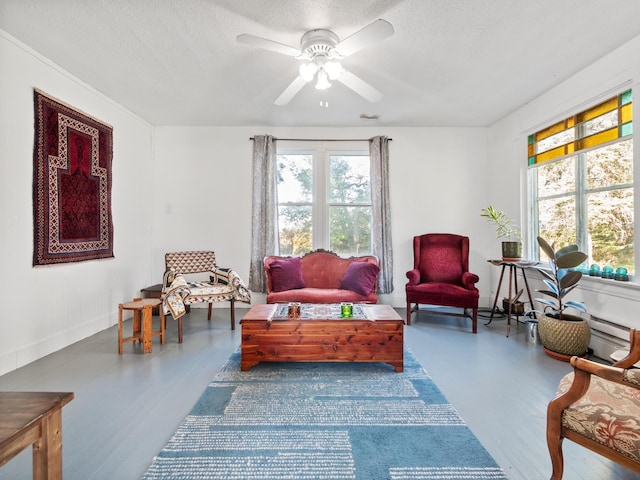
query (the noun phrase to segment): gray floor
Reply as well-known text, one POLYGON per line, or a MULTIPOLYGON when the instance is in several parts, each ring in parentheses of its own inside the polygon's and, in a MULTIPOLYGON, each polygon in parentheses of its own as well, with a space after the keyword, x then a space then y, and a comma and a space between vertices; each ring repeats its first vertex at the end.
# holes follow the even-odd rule
MULTIPOLYGON (((178 344, 176 323, 169 319, 167 343, 162 347, 155 338, 152 354, 140 355, 139 345, 125 344, 124 355, 117 355, 117 329, 113 327, 17 370, 0 377, 0 391, 74 391, 76 399, 63 409, 63 466, 65 479, 90 480, 98 479, 121 480, 139 478, 205 389, 213 375, 240 343, 240 330, 230 331, 228 309, 214 309, 214 319, 209 323, 204 309, 194 309, 185 323, 184 344, 178 344)), ((508 339, 504 320, 495 321, 488 327, 481 318, 478 335, 470 334, 470 321, 461 318, 421 314, 405 332, 405 342, 511 480, 549 479, 550 467, 545 439, 545 411, 560 378, 569 371, 569 365, 547 357, 538 345, 528 344, 523 324, 514 329, 508 339)), ((637 475, 567 441, 565 445, 565 480, 600 479, 604 480, 639 479, 637 475)), ((31 479, 31 452, 24 452, 0 469, 1 479, 31 479)), ((244 310, 238 308, 237 315, 241 319, 244 310)))

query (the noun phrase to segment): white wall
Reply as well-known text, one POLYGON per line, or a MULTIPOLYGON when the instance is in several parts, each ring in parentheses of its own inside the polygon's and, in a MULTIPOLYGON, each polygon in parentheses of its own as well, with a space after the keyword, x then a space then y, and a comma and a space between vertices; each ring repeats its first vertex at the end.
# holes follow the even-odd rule
MULTIPOLYGON (((640 64, 638 60, 640 52, 640 36, 629 42, 573 76, 569 79, 495 124, 489 129, 488 152, 490 175, 489 201, 499 208, 505 209, 521 221, 522 225, 527 225, 526 204, 527 197, 526 178, 526 137, 537 130, 564 118, 580 109, 585 108, 618 92, 622 86, 634 88, 634 118, 640 118, 640 64)), ((640 284, 620 283, 608 280, 585 278, 573 299, 585 301, 590 314, 627 327, 640 328, 640 317, 637 313, 640 306, 640 284)), ((640 147, 634 150, 636 178, 640 170, 640 147)), ((498 268, 491 273, 493 279, 491 295, 495 295, 495 285, 497 281, 498 268)), ((640 190, 637 185, 635 191, 636 205, 640 196, 640 190)), ((634 244, 638 245, 639 233, 636 228, 634 244)), ((603 358, 609 355, 605 352, 595 352, 603 358)), ((527 246, 532 249, 532 241, 527 246)), ((531 288, 540 288, 539 284, 531 288)))
MULTIPOLYGON (((0 31, 0 224, 0 261, 3 273, 3 286, 0 290, 0 332, 0 374, 14 369, 117 323, 117 307, 119 303, 130 299, 153 280, 151 262, 153 193, 154 187, 151 180, 153 127, 51 63, 4 32, 0 31), (112 208, 114 228, 114 259, 92 261, 54 266, 32 267, 33 241, 32 185, 33 165, 34 120, 33 88, 40 89, 52 96, 113 126, 114 138, 112 189, 112 208)), ((117 342, 114 337, 113 349, 108 354, 116 353, 117 342)))
MULTIPOLYGON (((3 242, 0 257, 8 283, 0 294, 3 311, 0 320, 0 375, 116 323, 118 303, 136 296, 142 287, 160 282, 164 268, 163 256, 166 251, 189 249, 215 249, 220 264, 236 269, 243 278, 248 279, 251 226, 251 135, 268 133, 284 138, 366 138, 381 134, 392 136, 390 169, 395 290, 381 300, 399 307, 404 306, 405 272, 412 267, 411 238, 426 232, 455 232, 471 238, 471 270, 480 275, 481 304, 489 306, 495 292, 498 270, 485 261, 500 254, 493 230, 479 215, 481 208, 491 203, 517 218, 525 225, 526 171, 524 152, 526 134, 625 82, 638 87, 640 39, 634 40, 489 128, 387 128, 383 126, 354 128, 176 127, 153 127, 0 31, 0 165, 0 233, 3 242), (115 259, 47 267, 32 268, 33 229, 32 212, 33 92, 34 86, 114 127, 113 196, 115 259)), ((637 311, 638 289, 630 285, 598 303, 598 315, 637 311)), ((630 324, 640 323, 628 314, 630 324)))
MULTIPOLYGON (((412 236, 432 232, 451 232, 469 236, 471 245, 470 269, 481 276, 480 289, 485 292, 489 287, 486 281, 489 268, 485 260, 500 253, 491 240, 493 229, 478 215, 487 198, 487 128, 387 128, 381 126, 356 128, 302 128, 226 127, 222 128, 160 127, 156 129, 156 157, 153 171, 156 185, 154 224, 161 233, 155 237, 153 248, 154 277, 161 279, 164 268, 164 252, 187 249, 214 249, 219 265, 233 268, 248 281, 251 235, 252 143, 248 138, 258 134, 271 134, 281 138, 364 139, 383 134, 394 139, 390 143, 390 191, 392 215, 392 236, 394 255, 394 292, 380 300, 398 307, 405 306, 404 286, 407 280, 405 274, 413 265, 412 236)), ((254 295, 254 302, 262 301, 261 295, 254 295)))

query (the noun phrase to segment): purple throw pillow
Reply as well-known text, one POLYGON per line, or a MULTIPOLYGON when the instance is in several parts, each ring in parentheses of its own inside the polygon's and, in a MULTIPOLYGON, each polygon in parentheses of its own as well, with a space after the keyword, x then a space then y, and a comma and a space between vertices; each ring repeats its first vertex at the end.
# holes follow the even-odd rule
POLYGON ((273 292, 278 292, 295 289, 305 288, 305 283, 302 275, 300 258, 294 257, 294 258, 275 260, 270 264, 271 283, 273 292))
POLYGON ((375 284, 380 268, 375 264, 367 262, 352 262, 349 266, 340 284, 340 288, 353 291, 361 295, 366 296, 371 292, 375 284))

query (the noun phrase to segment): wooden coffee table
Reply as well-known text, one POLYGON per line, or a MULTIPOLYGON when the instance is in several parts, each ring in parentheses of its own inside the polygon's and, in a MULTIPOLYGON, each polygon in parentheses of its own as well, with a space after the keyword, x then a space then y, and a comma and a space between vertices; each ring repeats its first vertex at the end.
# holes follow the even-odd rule
POLYGON ((278 304, 262 304, 253 306, 240 322, 242 328, 241 359, 241 370, 246 371, 260 362, 385 362, 395 367, 396 372, 403 372, 403 333, 404 321, 390 305, 363 305, 367 318, 363 319, 320 318, 278 319, 272 318, 278 304))

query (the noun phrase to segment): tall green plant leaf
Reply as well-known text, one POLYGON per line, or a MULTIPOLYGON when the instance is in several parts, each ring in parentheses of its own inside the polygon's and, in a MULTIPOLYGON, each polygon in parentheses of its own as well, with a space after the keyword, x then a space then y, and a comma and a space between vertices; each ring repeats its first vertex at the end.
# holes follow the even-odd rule
POLYGON ((557 256, 556 261, 558 268, 574 268, 578 266, 584 262, 588 258, 586 254, 582 252, 578 251, 572 251, 561 256, 557 256))
POLYGON ((540 246, 542 250, 549 258, 553 260, 555 258, 555 254, 553 249, 551 245, 543 238, 539 236, 537 238, 538 243, 540 246))
POLYGON ((555 283, 556 280, 554 275, 543 269, 539 268, 536 269, 540 272, 541 276, 542 275, 548 280, 554 283, 555 283))
MULTIPOLYGON (((558 294, 554 291, 546 290, 537 290, 539 293, 547 295, 557 299, 558 298, 558 294)), ((556 303, 552 304, 555 305, 555 304, 556 303)), ((535 299, 538 300, 540 299, 535 299)))
POLYGON ((556 257, 560 257, 567 254, 571 252, 579 251, 578 246, 574 244, 572 244, 564 247, 560 249, 556 252, 556 257))
POLYGON ((536 237, 541 249, 550 259, 551 272, 537 266, 537 270, 543 275, 543 281, 549 289, 537 291, 555 300, 535 299, 545 305, 545 310, 552 310, 562 318, 563 311, 567 308, 574 308, 582 311, 586 311, 586 306, 581 302, 570 301, 568 302, 563 302, 563 298, 575 288, 582 276, 582 272, 572 269, 583 263, 588 257, 585 253, 580 252, 577 245, 569 245, 560 249, 556 253, 553 249, 553 246, 541 237, 536 237))
POLYGON ((570 287, 574 286, 578 283, 582 276, 582 272, 573 270, 575 271, 569 271, 565 276, 560 279, 560 287, 563 289, 567 289, 570 287))
POLYGON ((587 311, 586 307, 583 303, 574 301, 570 301, 565 303, 565 307, 569 307, 574 308, 580 311, 585 312, 587 311))

